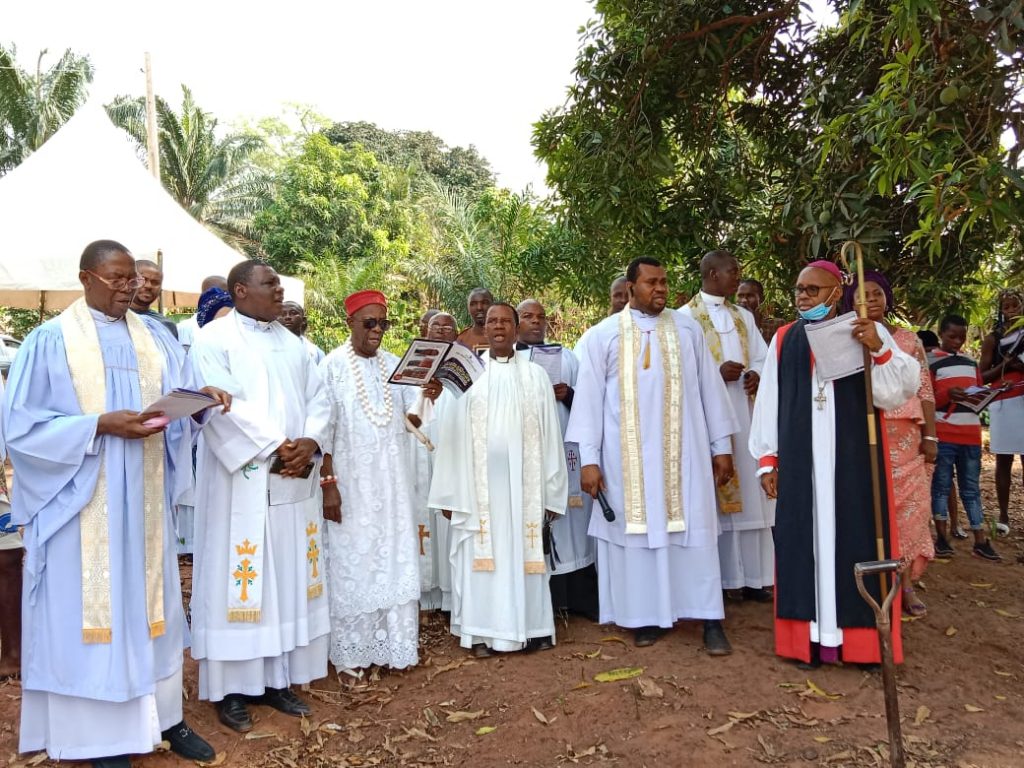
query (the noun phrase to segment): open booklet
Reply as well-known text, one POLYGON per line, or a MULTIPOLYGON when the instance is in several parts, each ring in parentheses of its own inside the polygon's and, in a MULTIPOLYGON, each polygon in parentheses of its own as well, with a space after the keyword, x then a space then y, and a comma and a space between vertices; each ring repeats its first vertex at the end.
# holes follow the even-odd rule
POLYGON ((1017 393, 1024 388, 1024 384, 1006 384, 1000 387, 982 386, 974 386, 964 389, 965 398, 960 402, 975 413, 979 413, 984 410, 995 400, 1006 394, 1013 392, 1017 393))
POLYGON ((212 397, 204 393, 181 388, 173 390, 166 395, 160 398, 145 408, 142 413, 162 413, 170 421, 190 416, 218 404, 217 401, 212 397))
POLYGON ((864 347, 853 336, 853 322, 857 317, 856 312, 849 312, 831 319, 815 323, 809 323, 805 326, 807 339, 813 355, 817 378, 824 382, 832 381, 846 377, 864 370, 864 347))
POLYGON ((415 386, 422 386, 432 379, 437 379, 442 385, 456 396, 461 396, 483 373, 485 369, 483 361, 468 347, 458 342, 449 342, 415 339, 404 354, 395 370, 389 379, 390 383, 415 386))

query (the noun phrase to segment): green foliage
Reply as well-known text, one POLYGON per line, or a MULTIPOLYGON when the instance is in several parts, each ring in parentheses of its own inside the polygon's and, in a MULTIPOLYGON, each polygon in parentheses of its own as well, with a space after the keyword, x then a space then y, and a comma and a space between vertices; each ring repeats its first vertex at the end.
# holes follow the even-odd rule
MULTIPOLYGON (((218 139, 216 118, 196 104, 190 89, 182 85, 182 102, 179 114, 162 98, 156 98, 157 124, 161 181, 166 190, 195 218, 236 248, 251 253, 257 250, 258 245, 252 225, 253 218, 266 204, 269 198, 269 178, 251 163, 253 155, 264 147, 261 139, 255 135, 232 133, 218 139)), ((147 144, 145 99, 120 96, 108 108, 111 119, 127 131, 143 149, 147 144)))
POLYGON ((33 151, 37 149, 64 124, 85 100, 87 88, 93 77, 93 70, 89 57, 79 55, 67 49, 56 63, 44 70, 43 65, 46 49, 39 53, 34 74, 27 72, 17 65, 15 46, 0 46, 0 176, 15 167, 33 151))
POLYGON ((388 131, 368 122, 345 122, 334 124, 324 132, 331 142, 346 147, 361 146, 375 155, 379 161, 393 167, 416 166, 431 176, 438 184, 458 189, 472 196, 483 192, 494 185, 494 177, 487 160, 480 155, 474 146, 449 148, 439 137, 428 131, 388 131))
POLYGON ((836 1, 842 19, 837 29, 815 30, 802 21, 798 2, 695 3, 690 0, 598 0, 600 19, 584 29, 567 107, 548 112, 535 127, 535 152, 549 164, 549 181, 562 202, 561 219, 588 244, 591 296, 603 294, 608 273, 600 265, 621 264, 640 252, 666 259, 682 286, 692 289, 695 262, 706 248, 730 246, 778 298, 805 261, 833 253, 841 242, 852 237, 867 245, 871 263, 891 273, 906 314, 915 318, 939 313, 952 303, 974 304, 989 273, 978 270, 1005 243, 1007 268, 1022 262, 1019 225, 1024 214, 1019 143, 1009 151, 999 144, 1005 128, 1021 129, 1022 4, 1015 0, 963 3, 950 0, 836 1))

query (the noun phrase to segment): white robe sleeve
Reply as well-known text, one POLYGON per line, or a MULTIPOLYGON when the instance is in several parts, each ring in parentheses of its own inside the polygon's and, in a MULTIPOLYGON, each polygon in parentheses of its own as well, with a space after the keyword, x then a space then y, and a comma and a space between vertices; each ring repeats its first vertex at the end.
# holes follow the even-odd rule
POLYGON ((873 397, 875 407, 885 410, 890 410, 900 406, 916 394, 920 385, 920 365, 916 358, 901 351, 882 324, 876 323, 876 329, 882 342, 882 348, 872 356, 874 361, 871 370, 873 397))
POLYGON ((769 471, 773 465, 763 460, 769 457, 777 457, 778 451, 778 370, 776 346, 778 336, 776 335, 769 346, 761 372, 761 376, 752 416, 748 448, 754 459, 758 461, 760 467, 759 474, 769 471))
POLYGON ((694 340, 694 351, 697 362, 702 405, 712 454, 714 456, 732 453, 731 436, 740 430, 732 407, 729 394, 720 371, 720 367, 716 364, 704 337, 695 322, 691 320, 699 331, 691 335, 694 340))
POLYGON ((332 448, 332 443, 327 440, 333 437, 332 423, 333 424, 331 399, 324 383, 317 363, 312 358, 305 356, 304 361, 306 367, 305 374, 305 419, 302 435, 294 436, 308 438, 316 442, 321 452, 326 452, 332 448))
POLYGON ((579 444, 581 466, 601 465, 601 449, 603 441, 604 406, 607 360, 602 348, 603 332, 595 327, 585 334, 577 348, 580 364, 574 389, 574 398, 565 440, 579 444))
POLYGON ((740 310, 747 329, 749 352, 749 369, 760 374, 764 366, 768 350, 768 346, 765 342, 757 326, 753 316, 748 310, 740 310))
POLYGON ((543 452, 541 462, 544 480, 543 503, 546 510, 559 514, 564 514, 568 500, 568 478, 562 434, 554 393, 546 374, 539 370, 535 372, 538 390, 542 446, 537 446, 543 452))

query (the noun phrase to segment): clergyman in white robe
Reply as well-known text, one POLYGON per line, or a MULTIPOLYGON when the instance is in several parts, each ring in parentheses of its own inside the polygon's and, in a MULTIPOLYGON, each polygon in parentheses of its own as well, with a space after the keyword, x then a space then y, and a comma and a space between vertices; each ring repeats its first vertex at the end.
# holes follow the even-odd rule
POLYGON ((696 322, 668 308, 655 317, 629 306, 591 328, 579 349, 580 367, 566 439, 579 444, 583 466, 599 465, 607 488, 606 497, 616 516, 610 523, 602 514, 591 514, 590 534, 597 539, 600 621, 628 628, 671 627, 678 618, 720 620, 724 615, 717 541, 719 529, 711 458, 733 452, 730 437, 738 430, 723 381, 696 322), (623 440, 623 415, 620 400, 620 378, 627 370, 631 366, 639 441, 623 440), (666 389, 674 370, 678 372, 680 395, 678 423, 666 414, 666 389), (630 456, 635 473, 643 473, 628 505, 623 459, 630 456), (631 318, 637 344, 626 348, 627 359, 620 357, 621 323, 631 318), (666 477, 680 490, 679 519, 671 519, 666 477), (681 447, 672 445, 664 431, 679 423, 681 447), (666 457, 668 451, 679 451, 677 460, 666 457), (675 369, 667 355, 679 355, 675 369))
POLYGON ((399 361, 395 356, 381 349, 371 358, 352 353, 350 341, 329 354, 319 366, 331 404, 332 420, 325 451, 331 454, 342 504, 340 524, 327 520, 328 568, 331 597, 331 662, 340 671, 383 665, 398 669, 417 664, 420 589, 417 539, 413 511, 414 480, 409 442, 412 438, 405 426, 405 415, 419 388, 386 383, 399 361), (382 425, 372 422, 359 398, 359 381, 374 415, 388 414, 382 425))
POLYGON ((440 425, 440 435, 429 500, 430 507, 451 511, 452 593, 451 631, 466 649, 481 644, 492 650, 506 652, 522 650, 531 638, 554 638, 555 627, 542 541, 544 513, 564 514, 568 498, 564 451, 551 382, 546 373, 538 366, 514 354, 509 359, 486 359, 487 369, 480 379, 449 409, 440 425))
MULTIPOLYGON (((739 430, 733 438, 733 464, 740 498, 728 500, 741 503, 740 509, 723 510, 721 505, 724 489, 719 493, 719 519, 721 530, 718 540, 723 590, 735 590, 745 588, 762 589, 774 583, 774 546, 772 536, 774 521, 775 501, 767 499, 760 485, 757 464, 747 449, 754 400, 745 393, 743 377, 725 384, 739 430)), ((759 374, 764 364, 767 348, 751 312, 723 298, 701 291, 699 295, 720 345, 721 359, 716 361, 719 365, 726 361, 745 363, 748 370, 759 374), (736 315, 744 327, 737 328, 736 315), (746 343, 741 338, 741 333, 745 335, 746 343)), ((701 324, 688 304, 678 310, 701 324)), ((714 340, 706 339, 710 349, 714 340)), ((704 329, 706 338, 710 330, 704 329)))
POLYGON ((420 609, 451 611, 450 521, 440 511, 429 506, 430 485, 435 463, 437 446, 440 436, 439 424, 443 421, 445 412, 457 401, 455 397, 447 388, 443 388, 435 401, 430 402, 420 390, 409 413, 416 416, 423 422, 420 429, 435 448, 432 452, 420 441, 413 437, 411 444, 416 481, 415 490, 415 503, 421 589, 420 609))
POLYGON ((212 416, 204 427, 198 455, 192 609, 193 655, 199 662, 199 697, 216 703, 233 694, 260 696, 268 689, 282 689, 326 676, 330 625, 322 553, 322 520, 316 468, 307 479, 286 477, 269 472, 276 449, 287 440, 309 438, 323 448, 329 431, 330 404, 317 370, 300 339, 275 321, 262 322, 234 310, 199 329, 189 353, 195 376, 201 384, 217 386, 235 396, 231 412, 212 416))

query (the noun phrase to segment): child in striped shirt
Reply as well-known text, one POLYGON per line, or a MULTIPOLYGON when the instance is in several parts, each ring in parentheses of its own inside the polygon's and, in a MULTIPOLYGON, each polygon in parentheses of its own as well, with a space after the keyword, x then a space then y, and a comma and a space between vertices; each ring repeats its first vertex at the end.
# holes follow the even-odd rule
POLYGON ((1002 559, 992 547, 984 528, 980 489, 981 453, 981 425, 978 415, 963 403, 965 388, 983 385, 977 363, 959 352, 966 340, 967 321, 959 315, 947 315, 942 320, 939 333, 940 347, 931 354, 929 366, 935 394, 936 432, 939 443, 932 484, 932 512, 937 534, 935 549, 937 557, 948 557, 956 554, 950 542, 948 527, 948 501, 955 466, 961 499, 974 536, 973 555, 995 561, 1002 559))

